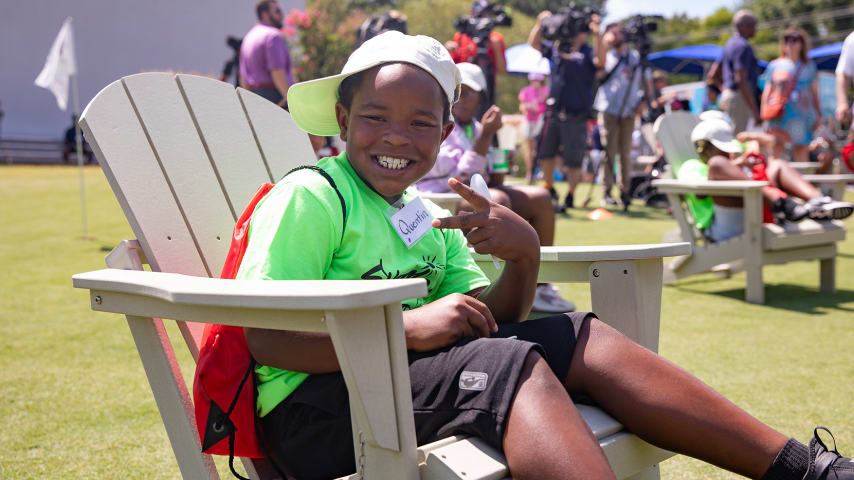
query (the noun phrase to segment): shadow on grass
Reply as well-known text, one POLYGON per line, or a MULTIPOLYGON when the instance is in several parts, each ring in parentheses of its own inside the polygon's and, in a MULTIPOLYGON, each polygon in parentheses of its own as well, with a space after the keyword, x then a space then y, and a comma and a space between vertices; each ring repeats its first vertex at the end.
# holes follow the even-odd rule
MULTIPOLYGON (((837 290, 834 294, 823 293, 814 288, 805 287, 800 285, 784 284, 765 285, 765 306, 786 310, 802 312, 808 314, 828 314, 822 309, 832 309, 850 312, 854 312, 854 308, 842 305, 846 303, 854 303, 854 290, 837 290)), ((727 297, 744 302, 745 288, 740 288, 710 292, 693 288, 686 288, 686 283, 681 283, 671 287, 686 292, 727 297)), ((702 279, 687 284, 701 284, 720 280, 718 279, 702 279)))

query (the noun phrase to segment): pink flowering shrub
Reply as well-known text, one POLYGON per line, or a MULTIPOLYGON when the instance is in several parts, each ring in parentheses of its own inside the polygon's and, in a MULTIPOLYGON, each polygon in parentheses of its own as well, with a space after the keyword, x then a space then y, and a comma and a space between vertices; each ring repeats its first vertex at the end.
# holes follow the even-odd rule
POLYGON ((355 47, 356 32, 366 16, 361 10, 349 8, 345 0, 316 0, 310 2, 305 11, 293 9, 286 15, 285 24, 282 30, 291 47, 295 78, 299 81, 303 81, 339 73, 349 55, 355 47))

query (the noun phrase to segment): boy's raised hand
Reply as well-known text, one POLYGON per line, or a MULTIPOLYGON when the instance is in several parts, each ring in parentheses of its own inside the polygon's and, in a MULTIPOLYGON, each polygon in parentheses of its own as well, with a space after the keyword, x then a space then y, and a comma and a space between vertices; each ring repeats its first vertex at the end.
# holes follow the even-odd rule
POLYGON ((472 212, 464 212, 450 217, 434 219, 432 225, 436 228, 460 229, 467 231, 466 238, 477 253, 494 255, 506 261, 531 261, 539 258, 539 238, 533 227, 511 210, 485 198, 466 185, 453 178, 448 181, 450 187, 464 198, 476 210, 472 212))

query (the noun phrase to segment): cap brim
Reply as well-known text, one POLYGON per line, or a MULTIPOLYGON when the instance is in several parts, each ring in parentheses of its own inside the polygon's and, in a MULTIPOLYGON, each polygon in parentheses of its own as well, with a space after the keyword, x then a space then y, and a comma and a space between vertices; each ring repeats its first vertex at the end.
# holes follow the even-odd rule
POLYGON ((289 111, 297 126, 308 133, 321 136, 337 136, 340 132, 335 112, 335 105, 337 101, 337 92, 342 80, 356 72, 351 72, 297 83, 289 87, 287 94, 289 111))
POLYGON ((483 89, 481 85, 474 81, 464 80, 461 83, 461 85, 465 85, 477 92, 481 92, 483 89))
POLYGON ((741 143, 734 139, 730 141, 723 141, 711 139, 710 142, 717 148, 727 153, 742 153, 743 149, 741 143))

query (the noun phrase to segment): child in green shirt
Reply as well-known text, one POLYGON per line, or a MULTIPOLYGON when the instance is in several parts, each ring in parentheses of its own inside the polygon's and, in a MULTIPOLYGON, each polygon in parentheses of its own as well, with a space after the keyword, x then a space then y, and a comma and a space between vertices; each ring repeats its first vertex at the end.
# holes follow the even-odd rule
MULTIPOLYGON (((287 100, 296 124, 313 135, 342 135, 347 152, 318 163, 334 181, 335 187, 314 172, 302 171, 285 177, 257 207, 252 217, 246 254, 238 278, 303 279, 426 278, 429 296, 404 302, 404 322, 417 435, 419 444, 455 434, 477 435, 505 453, 513 478, 614 478, 606 457, 567 393, 584 393, 638 436, 664 448, 685 453, 753 478, 802 478, 810 464, 830 458, 835 468, 846 461, 813 442, 807 447, 767 427, 682 370, 616 332, 589 313, 575 313, 523 322, 531 307, 539 264, 539 239, 531 226, 510 210, 486 199, 454 179, 448 184, 474 207, 474 212, 453 216, 428 203, 424 208, 435 218, 429 225, 410 186, 431 169, 441 143, 451 130, 450 105, 458 99, 460 76, 447 51, 433 38, 386 32, 366 42, 351 55, 341 74, 291 86, 287 100), (470 257, 467 247, 506 260, 499 278, 491 285, 470 257), (400 211, 415 207, 405 226, 389 221, 388 214, 400 211)), ((332 478, 356 471, 347 393, 328 334, 246 329, 247 345, 261 367, 257 370, 260 432, 273 460, 295 478, 332 478)))

